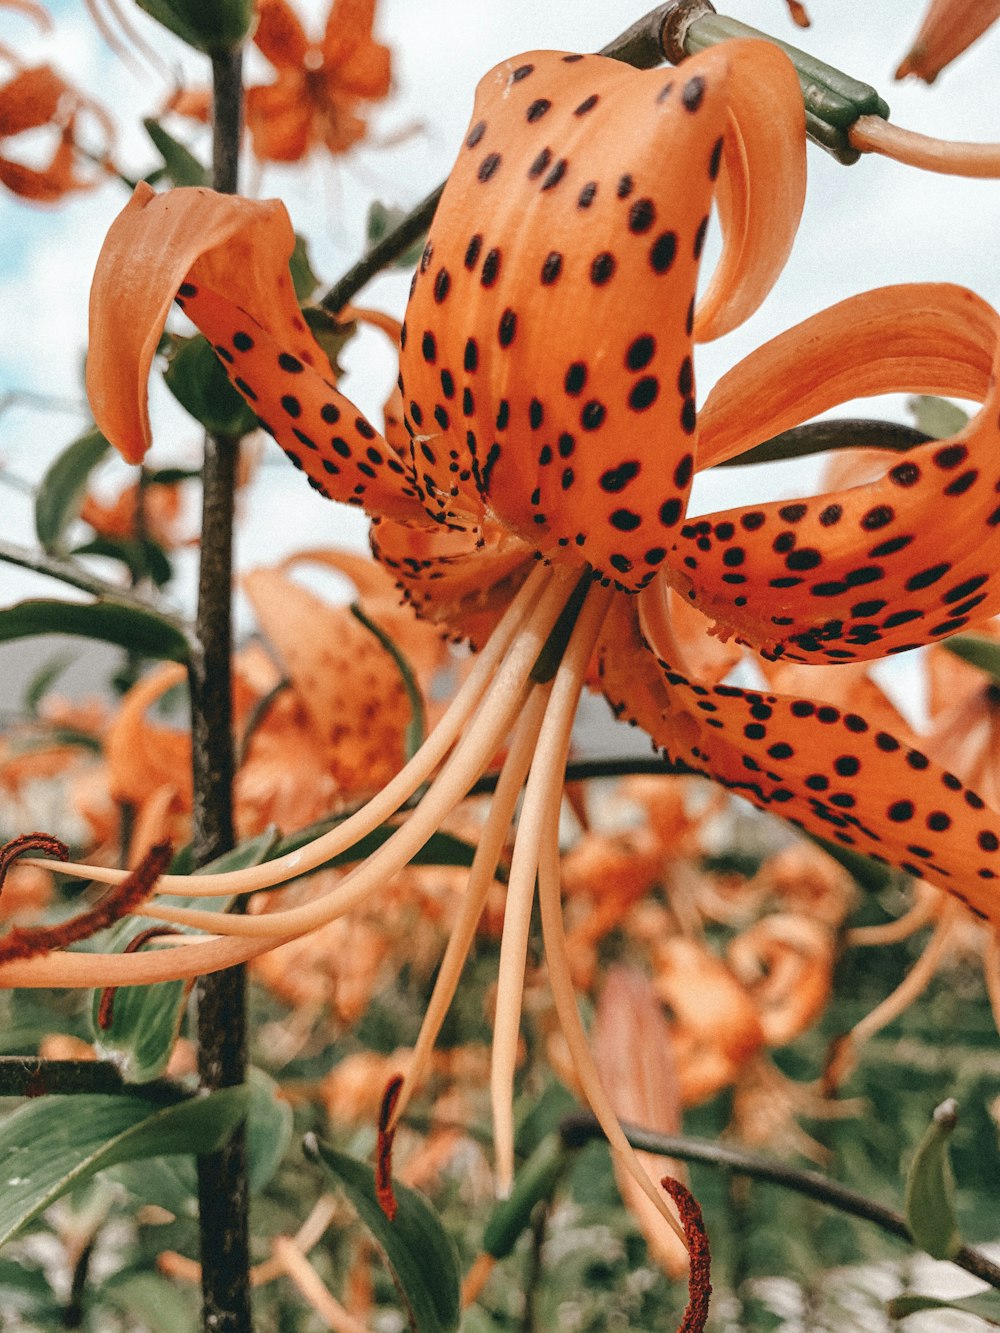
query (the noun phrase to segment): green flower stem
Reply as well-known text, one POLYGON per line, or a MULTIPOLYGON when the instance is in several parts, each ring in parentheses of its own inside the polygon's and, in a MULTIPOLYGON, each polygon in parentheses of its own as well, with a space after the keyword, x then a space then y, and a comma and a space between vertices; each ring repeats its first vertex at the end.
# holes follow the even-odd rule
MULTIPOLYGON (((232 437, 207 436, 203 472, 203 508, 195 653, 190 668, 194 795, 194 863, 199 866, 233 848, 232 787, 235 768, 231 690, 232 629, 231 624, 232 554, 235 482, 240 440, 232 437)), ((249 1274, 249 1207, 245 1133, 241 1126, 219 1151, 198 1158, 199 1213, 204 1333, 250 1333, 252 1326, 249 1274)), ((199 980, 197 991, 198 1061, 201 1086, 206 1092, 237 1085, 246 1079, 246 970, 240 966, 199 980)), ((236 193, 242 111, 242 52, 236 49, 213 56, 213 187, 221 192, 236 193)))
MULTIPOLYGON (((793 1168, 779 1161, 710 1140, 680 1135, 667 1135, 625 1124, 626 1137, 634 1149, 682 1160, 716 1166, 746 1177, 778 1185, 835 1208, 839 1211, 872 1223, 909 1244, 914 1242, 903 1215, 815 1171, 793 1168)), ((963 1245, 951 1259, 956 1265, 995 1288, 1000 1289, 1000 1266, 974 1247, 963 1245)), ((559 1129, 567 1148, 578 1147, 591 1140, 604 1138, 603 1132, 592 1114, 583 1113, 565 1118, 559 1129)))

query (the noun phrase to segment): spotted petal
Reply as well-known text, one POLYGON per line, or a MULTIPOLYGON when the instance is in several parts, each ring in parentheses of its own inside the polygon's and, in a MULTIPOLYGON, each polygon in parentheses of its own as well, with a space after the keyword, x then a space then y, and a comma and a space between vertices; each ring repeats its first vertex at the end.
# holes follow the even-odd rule
POLYGON ((787 332, 750 356, 719 382, 702 411, 702 464, 720 461, 849 397, 893 391, 944 393, 982 400, 984 407, 957 436, 911 449, 904 457, 889 456, 879 480, 801 501, 773 503, 715 513, 683 525, 670 554, 671 578, 699 606, 765 654, 807 662, 835 662, 884 656, 944 637, 1000 610, 1000 467, 999 392, 995 380, 1000 354, 1000 320, 989 306, 961 287, 927 284, 884 289, 850 299, 787 332))
POLYGON ((381 512, 425 517, 394 453, 353 404, 335 388, 330 364, 309 331, 296 302, 287 263, 296 242, 287 213, 278 201, 253 201, 200 189, 179 189, 160 196, 141 184, 109 233, 100 255, 91 295, 91 339, 87 370, 88 391, 97 424, 130 461, 140 461, 151 439, 146 399, 148 373, 170 305, 179 290, 178 301, 214 346, 232 380, 294 462, 324 495, 381 512))
POLYGON ((1000 897, 991 883, 1000 876, 1000 816, 956 776, 857 713, 799 698, 720 685, 711 688, 695 684, 664 653, 674 650, 656 590, 650 589, 638 604, 620 598, 605 629, 602 663, 603 688, 618 713, 640 724, 669 755, 747 799, 819 835, 935 883, 957 897, 979 916, 1000 921, 1000 897))
POLYGON ((721 170, 730 178, 722 205, 727 246, 700 325, 702 336, 715 336, 747 316, 771 286, 786 252, 801 200, 801 162, 780 191, 777 214, 747 192, 748 170, 766 156, 765 119, 750 109, 749 80, 760 67, 774 117, 774 155, 781 166, 803 151, 801 99, 791 66, 768 46, 733 42, 705 52, 675 71, 637 71, 602 57, 533 52, 501 64, 479 84, 470 130, 439 207, 409 301, 402 365, 404 403, 415 446, 414 462, 424 499, 448 521, 450 463, 470 466, 496 515, 541 550, 566 547, 630 590, 643 586, 661 565, 686 503, 694 464, 696 424, 691 346, 695 330, 694 291, 711 205, 721 170))

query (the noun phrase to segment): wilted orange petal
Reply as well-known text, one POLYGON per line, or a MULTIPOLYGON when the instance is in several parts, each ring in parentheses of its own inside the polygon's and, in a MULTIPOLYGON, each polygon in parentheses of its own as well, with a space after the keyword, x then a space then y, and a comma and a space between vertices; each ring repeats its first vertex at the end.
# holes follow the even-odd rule
POLYGON ((895 72, 897 80, 912 74, 931 84, 943 68, 963 52, 1000 17, 1000 0, 932 0, 920 29, 909 51, 895 72))
MULTIPOLYGON (((648 978, 634 970, 618 966, 608 969, 596 1010, 592 1041, 595 1063, 616 1115, 622 1120, 665 1135, 681 1132, 681 1110, 677 1073, 673 1059, 671 1032, 648 978)), ((637 1182, 615 1163, 616 1182, 627 1208, 632 1212, 646 1238, 652 1255, 670 1275, 677 1276, 687 1270, 687 1251, 637 1182)), ((650 1153, 638 1153, 639 1159, 654 1180, 666 1174, 676 1176, 680 1168, 674 1160, 650 1153)))

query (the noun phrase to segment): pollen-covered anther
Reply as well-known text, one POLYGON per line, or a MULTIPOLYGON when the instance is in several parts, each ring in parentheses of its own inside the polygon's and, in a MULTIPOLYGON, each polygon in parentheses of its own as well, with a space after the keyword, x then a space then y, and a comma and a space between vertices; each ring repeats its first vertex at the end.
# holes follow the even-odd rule
POLYGON ((689 1286, 689 1301, 676 1333, 703 1333, 707 1322, 711 1292, 711 1256, 709 1239, 700 1206, 692 1194, 681 1182, 667 1175, 660 1183, 676 1204, 682 1223, 690 1257, 689 1286))
POLYGON ((37 852, 59 861, 69 861, 69 847, 58 838, 43 832, 34 832, 15 837, 0 847, 0 888, 1 890, 7 873, 16 859, 25 854, 37 852))
POLYGON ((379 1116, 376 1156, 376 1197, 383 1212, 390 1222, 394 1220, 398 1208, 392 1181, 392 1151, 396 1130, 393 1115, 403 1084, 403 1076, 397 1075, 388 1081, 382 1099, 379 1116))
POLYGON ((12 928, 0 943, 0 963, 29 959, 86 939, 107 928, 138 907, 152 892, 157 880, 172 858, 173 850, 170 843, 160 843, 153 847, 136 868, 92 909, 51 927, 12 928))

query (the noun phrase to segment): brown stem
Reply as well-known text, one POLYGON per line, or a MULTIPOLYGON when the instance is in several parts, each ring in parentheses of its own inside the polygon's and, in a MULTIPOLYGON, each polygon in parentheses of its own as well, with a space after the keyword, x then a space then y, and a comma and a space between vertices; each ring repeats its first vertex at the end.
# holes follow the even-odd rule
MULTIPOLYGON (((193 841, 196 864, 202 864, 233 847, 232 783, 235 769, 231 691, 231 603, 234 496, 239 443, 235 438, 209 436, 206 441, 203 475, 203 511, 196 634, 197 646, 190 665, 194 786, 193 841)), ((203 1324, 204 1333, 249 1333, 252 1328, 249 1271, 249 1231, 246 1141, 241 1127, 218 1152, 198 1158, 203 1324)), ((242 1084, 246 1075, 246 980, 242 966, 201 979, 197 989, 199 1075, 203 1089, 207 1091, 242 1084)), ((213 57, 214 130, 213 135, 213 185, 218 191, 233 193, 237 187, 242 108, 242 53, 236 49, 213 57)))

